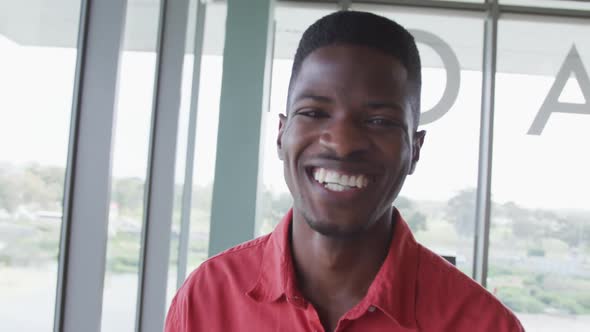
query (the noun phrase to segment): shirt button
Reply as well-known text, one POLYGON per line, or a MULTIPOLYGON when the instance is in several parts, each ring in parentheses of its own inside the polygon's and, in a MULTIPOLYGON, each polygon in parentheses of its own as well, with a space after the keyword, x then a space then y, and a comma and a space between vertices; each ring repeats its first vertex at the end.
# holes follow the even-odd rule
POLYGON ((369 306, 368 311, 368 312, 372 312, 371 313, 375 311, 376 308, 373 306, 369 306))

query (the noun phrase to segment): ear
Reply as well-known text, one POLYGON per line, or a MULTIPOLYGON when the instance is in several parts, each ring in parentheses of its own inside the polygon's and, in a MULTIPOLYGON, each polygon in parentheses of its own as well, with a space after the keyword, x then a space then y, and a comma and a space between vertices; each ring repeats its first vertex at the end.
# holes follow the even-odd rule
POLYGON ((412 145, 412 159, 410 169, 408 173, 408 174, 412 174, 415 170, 418 161, 420 157, 420 152, 423 145, 426 133, 423 129, 422 131, 418 131, 414 133, 414 137, 412 145))
POLYGON ((283 157, 284 155, 282 147, 282 138, 286 123, 287 119, 287 117, 283 114, 279 114, 279 126, 277 140, 277 149, 278 155, 280 160, 284 160, 283 157))

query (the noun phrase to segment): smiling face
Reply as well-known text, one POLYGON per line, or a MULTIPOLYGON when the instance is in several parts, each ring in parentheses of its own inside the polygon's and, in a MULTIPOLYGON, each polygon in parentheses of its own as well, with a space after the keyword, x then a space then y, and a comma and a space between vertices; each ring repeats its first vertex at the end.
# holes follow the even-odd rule
POLYGON ((369 48, 344 44, 321 47, 306 57, 291 86, 288 104, 287 117, 281 115, 278 142, 279 156, 284 164, 284 177, 294 199, 294 219, 304 219, 310 227, 324 235, 348 237, 364 232, 379 222, 388 222, 392 203, 401 189, 406 176, 411 173, 418 159, 425 132, 416 132, 410 104, 412 90, 408 81, 405 68, 393 57, 369 48))

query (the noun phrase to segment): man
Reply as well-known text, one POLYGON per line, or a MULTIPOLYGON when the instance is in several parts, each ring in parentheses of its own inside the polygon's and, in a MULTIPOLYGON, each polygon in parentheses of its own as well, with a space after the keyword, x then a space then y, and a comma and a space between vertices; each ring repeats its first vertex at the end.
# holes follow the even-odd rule
POLYGON ((406 223, 392 204, 402 187, 406 176, 414 171, 425 136, 425 131, 417 131, 420 111, 421 76, 419 55, 413 37, 402 27, 388 19, 367 13, 343 11, 326 16, 310 26, 303 36, 295 56, 290 83, 286 115, 281 115, 277 143, 279 156, 284 164, 284 176, 294 200, 293 207, 272 233, 228 250, 206 261, 189 277, 174 299, 167 318, 166 331, 450 331, 455 332, 488 331, 493 332, 524 331, 515 316, 483 288, 442 259, 415 241, 406 223))

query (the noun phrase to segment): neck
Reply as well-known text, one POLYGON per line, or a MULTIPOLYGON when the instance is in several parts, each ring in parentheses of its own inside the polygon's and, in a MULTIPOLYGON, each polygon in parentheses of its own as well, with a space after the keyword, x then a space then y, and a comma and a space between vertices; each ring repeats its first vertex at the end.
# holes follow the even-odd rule
POLYGON ((292 244, 294 261, 299 286, 306 297, 315 305, 331 305, 331 303, 347 303, 350 308, 366 295, 368 289, 378 272, 389 250, 392 232, 392 209, 370 227, 353 237, 342 238, 323 235, 310 228, 301 215, 294 211, 292 227, 292 244))

